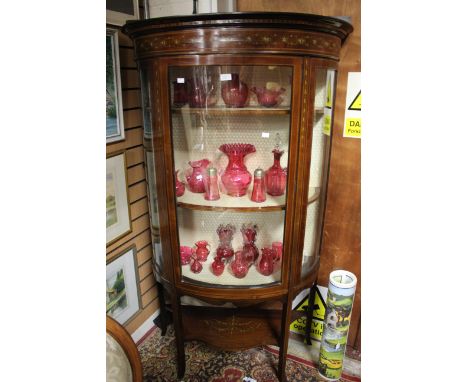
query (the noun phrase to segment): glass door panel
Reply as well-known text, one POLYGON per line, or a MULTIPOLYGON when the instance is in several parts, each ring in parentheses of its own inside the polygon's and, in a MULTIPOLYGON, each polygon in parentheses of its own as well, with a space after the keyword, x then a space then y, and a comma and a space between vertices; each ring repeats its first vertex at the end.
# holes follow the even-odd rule
POLYGON ((278 248, 283 241, 287 191, 286 186, 289 143, 292 66, 235 66, 212 65, 208 66, 169 66, 169 78, 174 169, 177 175, 176 198, 179 242, 183 256, 181 273, 185 282, 205 283, 220 286, 246 286, 265 285, 281 282, 281 251, 272 249, 278 248))
POLYGON ((322 196, 322 191, 325 192, 323 185, 326 183, 325 175, 328 167, 328 162, 330 143, 331 126, 335 75, 335 71, 319 68, 315 70, 316 80, 315 98, 314 109, 314 122, 312 134, 311 158, 310 165, 307 213, 302 262, 302 277, 307 276, 313 268, 318 256, 321 219, 321 213, 323 209, 324 198, 322 196))

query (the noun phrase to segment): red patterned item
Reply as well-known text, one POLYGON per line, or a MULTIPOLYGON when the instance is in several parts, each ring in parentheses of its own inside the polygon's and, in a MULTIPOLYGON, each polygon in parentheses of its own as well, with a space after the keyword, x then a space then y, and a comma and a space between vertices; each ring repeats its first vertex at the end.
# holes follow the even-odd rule
POLYGON ((194 193, 205 193, 205 184, 206 170, 210 162, 208 159, 202 159, 197 161, 189 161, 189 165, 192 167, 192 171, 188 170, 186 174, 187 185, 188 185, 190 191, 194 193))
POLYGON ((179 170, 178 169, 175 173, 175 177, 176 181, 175 184, 176 192, 176 196, 179 197, 183 195, 185 191, 185 187, 184 183, 179 180, 178 177, 179 170))
POLYGON ((266 189, 268 194, 274 196, 279 196, 284 194, 286 187, 287 174, 287 170, 281 167, 280 162, 281 156, 285 153, 277 148, 276 148, 272 152, 274 155, 274 162, 272 166, 266 171, 265 175, 266 185, 266 189))
POLYGON ((192 79, 188 79, 188 100, 190 107, 195 108, 204 108, 214 106, 217 102, 216 90, 214 85, 210 78, 202 77, 197 77, 192 79))
POLYGON ((271 275, 273 273, 274 267, 273 261, 275 254, 274 250, 270 248, 262 248, 261 251, 262 251, 262 255, 261 259, 258 264, 258 270, 262 275, 267 276, 271 275))
POLYGON ((221 93, 224 103, 229 107, 240 108, 244 107, 247 101, 249 92, 248 86, 243 82, 239 78, 239 74, 235 73, 231 73, 231 79, 224 82, 221 89, 221 93))
POLYGON ((250 173, 247 169, 244 163, 244 157, 247 155, 256 151, 255 146, 251 144, 233 143, 235 144, 224 144, 219 147, 219 150, 228 156, 229 162, 221 178, 221 180, 225 188, 228 195, 237 197, 244 196, 250 183, 251 183, 252 177, 250 173))
POLYGON ((208 242, 204 240, 200 241, 195 242, 196 249, 194 250, 197 260, 203 262, 207 260, 208 255, 210 252, 207 247, 208 246, 209 246, 208 242))
POLYGON ((187 265, 190 263, 193 252, 193 250, 191 247, 185 246, 180 246, 180 250, 181 262, 182 265, 187 265))
POLYGON ((200 273, 202 271, 203 267, 199 260, 195 259, 194 260, 192 263, 190 268, 193 273, 200 273))
POLYGON ((217 229, 217 233, 219 237, 220 242, 216 251, 216 257, 223 259, 230 259, 234 255, 234 251, 231 244, 232 239, 236 229, 233 225, 229 224, 226 225, 220 224, 217 229))
POLYGON ((259 104, 266 107, 273 107, 278 105, 284 100, 280 96, 287 90, 283 88, 277 89, 267 89, 266 87, 260 88, 253 87, 251 90, 256 94, 257 98, 259 104))
POLYGON ((230 263, 231 268, 233 275, 237 278, 241 278, 245 277, 248 271, 249 267, 249 265, 246 259, 245 259, 243 251, 237 251, 235 254, 235 260, 230 263))
POLYGON ((254 178, 253 189, 251 197, 251 200, 258 203, 263 202, 266 200, 266 185, 265 180, 264 173, 262 169, 256 169, 254 173, 254 178))
POLYGON ((224 268, 225 268, 224 262, 221 258, 215 257, 215 258, 212 264, 211 265, 212 270, 214 275, 219 276, 224 272, 224 268))
POLYGON ((244 257, 247 262, 249 266, 255 263, 259 255, 259 251, 255 244, 256 238, 257 232, 258 234, 258 229, 257 225, 248 224, 248 225, 243 224, 241 231, 243 237, 244 243, 243 249, 244 257))

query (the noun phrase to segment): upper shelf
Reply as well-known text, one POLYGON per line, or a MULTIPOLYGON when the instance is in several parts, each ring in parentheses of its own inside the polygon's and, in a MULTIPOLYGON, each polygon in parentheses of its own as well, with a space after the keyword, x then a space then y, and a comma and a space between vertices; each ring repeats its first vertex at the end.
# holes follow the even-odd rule
MULTIPOLYGON (((286 207, 285 195, 275 197, 267 194, 267 198, 265 202, 261 203, 254 202, 250 200, 251 189, 249 189, 246 195, 242 197, 233 197, 220 193, 220 199, 213 201, 204 200, 204 193, 193 193, 187 190, 185 192, 182 196, 177 198, 177 206, 184 208, 195 210, 210 211, 223 211, 246 212, 267 212, 284 210, 286 207)), ((320 189, 314 187, 309 190, 308 204, 315 202, 320 197, 320 189)))
MULTIPOLYGON (((290 115, 290 107, 276 107, 272 108, 260 107, 228 108, 223 106, 206 108, 192 108, 185 106, 186 107, 176 108, 174 107, 171 109, 172 113, 177 114, 194 115, 203 114, 215 116, 263 116, 290 115)), ((315 114, 323 113, 324 111, 323 107, 316 106, 314 109, 315 114)))
POLYGON ((172 108, 172 113, 189 114, 200 114, 205 113, 211 115, 217 116, 234 115, 286 115, 290 114, 290 107, 273 107, 275 108, 258 107, 229 108, 222 106, 218 107, 202 108, 191 108, 186 106, 179 108, 172 108))

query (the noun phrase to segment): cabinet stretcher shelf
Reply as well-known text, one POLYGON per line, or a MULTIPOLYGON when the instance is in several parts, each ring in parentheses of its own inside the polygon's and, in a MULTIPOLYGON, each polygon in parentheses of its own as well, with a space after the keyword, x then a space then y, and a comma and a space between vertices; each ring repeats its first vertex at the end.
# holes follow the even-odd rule
POLYGON ((172 113, 187 114, 198 114, 205 113, 209 115, 219 116, 230 115, 285 115, 290 114, 290 107, 277 107, 269 108, 257 106, 257 107, 232 108, 228 108, 223 106, 218 107, 202 108, 192 108, 185 106, 181 108, 172 108, 172 113))
MULTIPOLYGON (((177 198, 177 206, 182 208, 205 211, 218 211, 251 212, 267 212, 285 210, 286 206, 285 195, 274 197, 267 194, 267 200, 262 203, 257 203, 250 200, 251 189, 250 189, 244 197, 233 197, 223 194, 219 200, 213 201, 204 200, 204 193, 193 193, 187 190, 182 196, 177 198)), ((313 188, 309 192, 309 195, 312 194, 308 199, 308 205, 318 200, 320 193, 320 188, 313 188)))

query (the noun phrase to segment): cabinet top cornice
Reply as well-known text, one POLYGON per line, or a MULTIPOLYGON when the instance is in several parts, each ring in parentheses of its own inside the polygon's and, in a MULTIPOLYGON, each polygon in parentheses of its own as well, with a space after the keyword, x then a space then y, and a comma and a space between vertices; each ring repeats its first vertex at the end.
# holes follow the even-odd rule
POLYGON ((173 16, 133 21, 128 21, 122 31, 132 37, 138 37, 150 33, 209 27, 240 27, 294 29, 319 32, 334 35, 340 38, 342 43, 353 30, 353 26, 345 21, 337 18, 312 14, 302 13, 270 12, 234 12, 232 13, 208 13, 192 15, 173 16))

